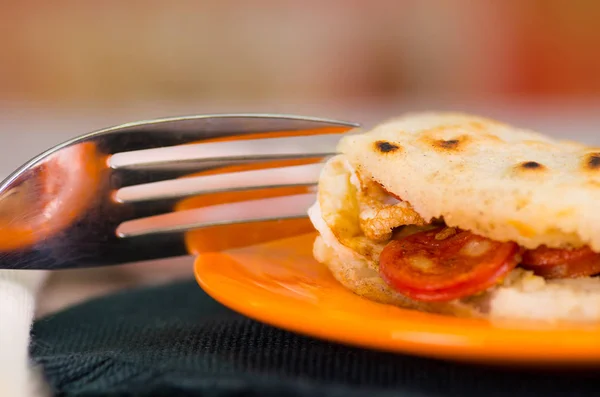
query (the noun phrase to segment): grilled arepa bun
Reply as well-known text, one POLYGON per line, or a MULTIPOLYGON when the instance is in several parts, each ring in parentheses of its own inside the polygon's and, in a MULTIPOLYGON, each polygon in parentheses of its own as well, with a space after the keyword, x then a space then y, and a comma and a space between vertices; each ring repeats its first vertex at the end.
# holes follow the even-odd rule
POLYGON ((338 281, 355 293, 372 300, 418 310, 474 317, 590 322, 600 321, 600 279, 593 277, 600 269, 600 149, 577 143, 555 140, 537 133, 475 116, 451 113, 423 113, 407 115, 382 124, 367 132, 345 136, 339 144, 340 154, 328 160, 321 173, 317 200, 308 213, 319 234, 314 245, 314 258, 328 266, 338 281))

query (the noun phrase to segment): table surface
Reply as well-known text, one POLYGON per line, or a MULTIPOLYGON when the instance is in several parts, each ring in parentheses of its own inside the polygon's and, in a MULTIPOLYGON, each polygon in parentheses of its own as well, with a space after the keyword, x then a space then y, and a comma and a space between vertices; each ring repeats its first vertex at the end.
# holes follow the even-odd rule
MULTIPOLYGON (((464 111, 496 118, 503 121, 535 129, 551 135, 600 145, 600 104, 588 102, 582 103, 565 103, 557 102, 535 103, 520 101, 502 102, 429 100, 416 98, 411 100, 385 101, 349 101, 345 104, 327 103, 297 104, 280 101, 275 104, 269 103, 187 104, 131 104, 112 107, 59 107, 48 105, 0 104, 0 141, 4 143, 0 148, 0 177, 6 177, 11 171, 36 154, 66 139, 98 129, 131 121, 169 116, 212 113, 257 112, 288 113, 343 119, 360 122, 367 125, 410 111, 427 110, 451 110, 464 111)), ((155 284, 179 278, 192 277, 192 258, 187 257, 113 267, 68 271, 52 274, 42 294, 37 312, 40 316, 82 300, 120 289, 145 284, 155 284)))

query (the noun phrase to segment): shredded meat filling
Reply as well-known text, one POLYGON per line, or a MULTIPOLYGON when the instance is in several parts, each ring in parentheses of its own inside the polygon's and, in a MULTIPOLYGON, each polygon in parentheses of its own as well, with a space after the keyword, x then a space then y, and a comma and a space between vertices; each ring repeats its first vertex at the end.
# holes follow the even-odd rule
POLYGON ((379 184, 371 180, 358 179, 362 187, 358 190, 359 216, 360 227, 367 238, 377 242, 383 242, 391 239, 394 229, 406 225, 424 226, 428 224, 412 207, 409 203, 398 199, 391 195, 379 184))

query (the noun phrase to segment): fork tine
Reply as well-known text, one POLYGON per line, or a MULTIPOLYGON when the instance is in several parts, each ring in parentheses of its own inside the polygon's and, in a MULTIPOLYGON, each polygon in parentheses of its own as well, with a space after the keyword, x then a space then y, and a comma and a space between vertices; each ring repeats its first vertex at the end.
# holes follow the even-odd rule
POLYGON ((322 168, 322 163, 311 164, 246 171, 184 178, 157 182, 125 187, 118 190, 114 196, 117 201, 126 204, 154 200, 174 199, 213 193, 232 191, 293 186, 307 186, 316 184, 322 168))
POLYGON ((338 130, 342 132, 359 126, 357 124, 338 120, 290 115, 272 114, 245 114, 220 114, 180 117, 151 120, 120 125, 92 133, 77 139, 93 139, 99 135, 103 135, 104 143, 109 154, 115 153, 111 149, 118 147, 120 151, 129 151, 160 147, 177 145, 209 139, 269 132, 293 132, 320 130, 338 130))
POLYGON ((298 136, 292 137, 255 139, 247 140, 191 144, 185 145, 116 153, 109 158, 109 166, 114 169, 168 169, 186 167, 184 163, 192 163, 196 165, 258 160, 271 159, 283 159, 317 157, 322 157, 335 154, 337 143, 343 134, 328 134, 324 135, 298 136))
POLYGON ((180 211, 127 221, 121 224, 117 229, 117 235, 122 238, 160 234, 179 233, 202 228, 221 225, 301 218, 307 217, 307 211, 315 200, 315 194, 293 195, 208 206, 202 208, 180 211))

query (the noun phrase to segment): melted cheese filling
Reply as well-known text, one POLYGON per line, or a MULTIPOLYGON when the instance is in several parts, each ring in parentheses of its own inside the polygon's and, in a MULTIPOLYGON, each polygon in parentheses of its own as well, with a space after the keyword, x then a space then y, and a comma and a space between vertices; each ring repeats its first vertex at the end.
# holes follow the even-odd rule
POLYGON ((319 202, 317 201, 309 208, 308 213, 310 219, 315 228, 319 233, 325 244, 335 250, 342 260, 350 261, 353 260, 361 259, 361 255, 342 244, 336 237, 331 229, 327 224, 323 218, 319 202))

